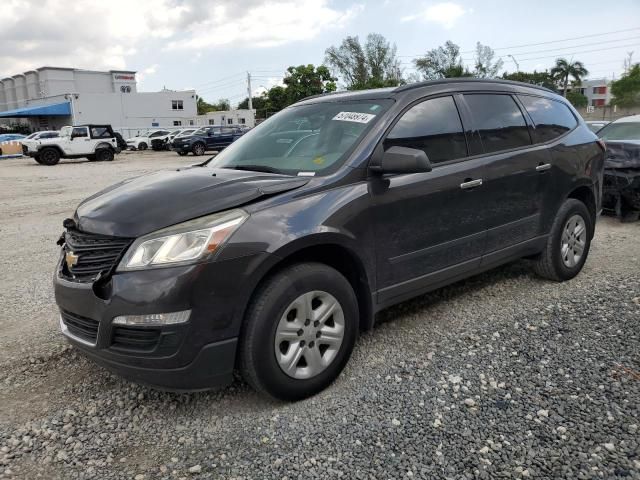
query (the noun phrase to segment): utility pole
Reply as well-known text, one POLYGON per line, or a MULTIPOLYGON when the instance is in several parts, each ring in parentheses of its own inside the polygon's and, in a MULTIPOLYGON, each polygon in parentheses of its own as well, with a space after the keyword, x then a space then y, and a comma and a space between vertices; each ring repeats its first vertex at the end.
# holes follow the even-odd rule
POLYGON ((513 55, 508 54, 507 56, 511 58, 516 66, 517 72, 519 72, 519 64, 513 55))
POLYGON ((253 110, 252 99, 251 78, 250 72, 247 72, 247 83, 248 103, 248 108, 249 110, 253 110))

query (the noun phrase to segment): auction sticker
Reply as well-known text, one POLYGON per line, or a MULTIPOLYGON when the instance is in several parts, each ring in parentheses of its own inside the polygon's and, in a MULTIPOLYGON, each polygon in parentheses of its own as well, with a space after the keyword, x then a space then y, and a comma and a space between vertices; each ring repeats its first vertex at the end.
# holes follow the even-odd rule
POLYGON ((374 118, 375 118, 375 115, 367 113, 353 112, 340 112, 335 116, 334 116, 332 120, 345 121, 360 123, 366 124, 374 118))

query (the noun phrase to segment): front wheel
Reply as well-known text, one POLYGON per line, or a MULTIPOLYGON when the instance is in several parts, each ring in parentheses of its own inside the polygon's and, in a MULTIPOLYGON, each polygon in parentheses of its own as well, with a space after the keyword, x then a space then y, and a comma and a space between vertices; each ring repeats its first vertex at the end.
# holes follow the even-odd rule
POLYGON ((334 381, 347 363, 353 349, 358 331, 358 305, 354 291, 345 277, 331 267, 317 263, 301 263, 284 269, 267 280, 256 292, 248 309, 240 342, 240 366, 243 376, 256 390, 278 399, 290 401, 299 400, 318 393, 334 381))
POLYGON ((139 151, 143 151, 147 149, 148 147, 148 145, 144 142, 140 142, 137 148, 139 151))
POLYGON ((205 151, 205 145, 201 143, 197 143, 192 147, 192 151, 195 156, 199 156, 204 155, 205 151))
POLYGON ((575 199, 567 199, 557 213, 543 252, 535 259, 534 268, 537 274, 547 279, 555 281, 564 281, 575 277, 582 269, 589 253, 591 240, 594 227, 592 216, 584 203, 575 199))
POLYGON ((54 148, 45 148, 40 151, 38 158, 39 158, 38 162, 44 165, 51 166, 55 165, 59 162, 60 158, 60 154, 58 150, 54 148))

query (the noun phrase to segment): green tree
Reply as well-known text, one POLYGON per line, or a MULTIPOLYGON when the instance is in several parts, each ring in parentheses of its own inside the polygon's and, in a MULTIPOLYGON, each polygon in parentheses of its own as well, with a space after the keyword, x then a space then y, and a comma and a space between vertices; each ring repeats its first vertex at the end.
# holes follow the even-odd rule
POLYGON ((617 81, 612 82, 611 87, 611 92, 614 97, 612 101, 613 104, 623 107, 631 107, 640 105, 640 64, 635 64, 617 81))
MULTIPOLYGON (((264 111, 266 104, 266 98, 262 95, 260 96, 252 96, 252 107, 259 113, 264 111)), ((238 104, 237 109, 249 109, 248 100, 248 96, 238 104)))
POLYGON ((316 68, 313 64, 307 65, 291 66, 287 69, 287 73, 283 80, 286 87, 286 95, 289 105, 309 96, 332 92, 336 90, 336 83, 337 78, 333 77, 327 66, 321 65, 316 68))
POLYGON ((478 78, 495 78, 503 66, 503 62, 501 58, 494 62, 495 51, 488 46, 484 45, 477 41, 476 47, 474 76, 478 78))
POLYGON ((584 107, 588 106, 588 98, 580 92, 571 90, 567 92, 566 97, 573 106, 577 108, 584 107))
POLYGON ((197 104, 197 111, 198 115, 202 115, 214 111, 226 111, 231 109, 231 105, 228 99, 221 99, 217 102, 212 104, 206 102, 202 97, 198 97, 197 104))
POLYGON ((533 72, 521 72, 521 71, 510 73, 505 72, 502 76, 503 79, 533 84, 545 87, 550 89, 556 92, 556 84, 553 78, 547 70, 540 72, 534 70, 533 72))
POLYGON ((428 51, 424 56, 414 60, 415 67, 422 75, 424 80, 434 80, 443 78, 464 77, 469 77, 474 75, 464 67, 460 54, 460 50, 459 46, 448 40, 444 45, 428 51))
POLYGON ((404 82, 400 66, 400 62, 397 57, 397 47, 386 40, 384 36, 376 33, 372 33, 367 36, 365 44, 361 44, 357 36, 347 36, 338 47, 332 46, 325 50, 325 61, 341 78, 348 90, 357 90, 402 85, 404 82))
POLYGON ((574 79, 577 85, 581 84, 582 79, 588 75, 588 71, 585 67, 583 63, 579 61, 571 62, 563 58, 557 58, 555 65, 551 70, 550 73, 562 88, 562 94, 566 97, 567 93, 567 89, 570 77, 574 79))

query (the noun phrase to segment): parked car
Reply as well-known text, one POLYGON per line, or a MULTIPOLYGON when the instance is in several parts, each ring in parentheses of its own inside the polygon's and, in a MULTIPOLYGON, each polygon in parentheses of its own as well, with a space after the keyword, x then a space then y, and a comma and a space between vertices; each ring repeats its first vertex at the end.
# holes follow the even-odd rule
POLYGON ((274 115, 209 161, 186 168, 159 171, 117 184, 85 200, 64 224, 61 255, 54 282, 62 332, 77 349, 96 362, 136 381, 177 390, 203 389, 230 383, 235 368, 258 390, 279 399, 296 400, 318 393, 337 377, 349 359, 359 332, 372 328, 377 311, 437 288, 522 257, 530 258, 538 275, 556 282, 571 279, 580 272, 587 258, 600 206, 604 148, 567 100, 542 87, 506 81, 449 79, 376 90, 338 93, 308 98, 274 115), (304 131, 282 128, 293 121, 308 124, 304 131))
POLYGON ((600 130, 605 126, 611 122, 607 121, 602 120, 604 121, 587 121, 585 122, 588 127, 592 132, 596 133, 600 130))
POLYGON ((597 133, 606 142, 607 152, 604 175, 603 208, 619 217, 623 221, 627 222, 640 220, 640 114, 619 119, 609 124, 597 133))
POLYGON ((18 134, 0 134, 0 142, 11 141, 19 141, 28 138, 24 135, 18 134))
POLYGON ((61 129, 58 137, 33 140, 24 140, 22 144, 23 154, 32 157, 39 163, 45 165, 55 165, 63 158, 80 158, 84 157, 92 161, 112 161, 115 154, 120 152, 115 134, 110 125, 92 125, 65 126, 61 129))
POLYGON ((175 151, 180 155, 186 155, 190 152, 197 156, 202 155, 207 151, 220 151, 227 147, 243 135, 246 132, 237 127, 208 126, 199 129, 191 135, 186 135, 175 138, 171 144, 171 149, 175 151))
POLYGON ((196 131, 196 128, 188 128, 186 129, 181 129, 175 130, 171 132, 166 136, 153 138, 151 141, 151 146, 154 151, 170 150, 171 144, 174 138, 180 136, 184 136, 189 135, 196 131))
POLYGON ((157 130, 152 130, 148 132, 134 137, 126 140, 128 148, 136 150, 146 150, 151 145, 151 141, 155 138, 166 138, 167 135, 169 135, 170 131, 165 129, 161 129, 157 130))
POLYGON ((31 134, 26 137, 25 140, 38 140, 48 138, 55 138, 59 137, 59 132, 57 131, 39 131, 31 134))

